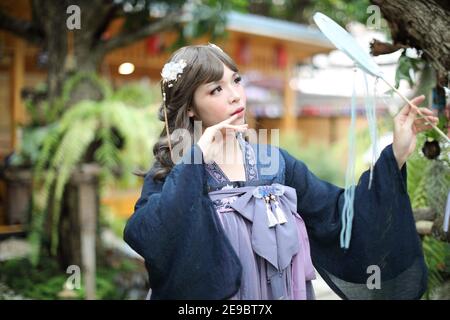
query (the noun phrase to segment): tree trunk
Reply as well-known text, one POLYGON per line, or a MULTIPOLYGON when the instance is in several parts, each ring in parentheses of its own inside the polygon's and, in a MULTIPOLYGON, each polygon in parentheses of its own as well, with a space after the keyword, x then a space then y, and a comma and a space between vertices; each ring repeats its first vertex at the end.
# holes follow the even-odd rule
MULTIPOLYGON (((103 57, 101 52, 95 50, 99 35, 99 26, 104 23, 110 9, 102 0, 78 0, 75 4, 80 7, 81 16, 80 23, 80 29, 69 30, 66 23, 70 15, 66 11, 68 6, 73 4, 69 1, 39 0, 36 4, 37 14, 43 22, 46 38, 44 49, 48 54, 48 99, 50 104, 60 97, 65 81, 76 72, 91 74, 97 74, 99 64, 103 57)), ((83 260, 83 255, 91 253, 93 249, 90 242, 86 251, 86 246, 82 244, 86 237, 83 233, 84 227, 93 227, 95 232, 95 226, 85 226, 81 223, 87 219, 83 215, 85 211, 88 199, 79 195, 83 189, 79 186, 74 186, 69 183, 66 187, 64 199, 61 209, 58 237, 58 260, 63 269, 72 264, 83 266, 83 270, 90 269, 83 260)), ((87 78, 79 82, 71 89, 69 99, 63 109, 69 108, 81 100, 99 100, 103 98, 101 90, 96 83, 87 78)), ((89 211, 92 221, 98 221, 98 207, 97 202, 93 202, 89 205, 94 206, 89 211)), ((98 184, 91 188, 92 196, 98 196, 98 184)))
POLYGON ((42 22, 45 35, 45 40, 43 44, 43 53, 46 54, 46 64, 48 67, 48 77, 47 79, 48 89, 47 93, 49 102, 53 103, 57 97, 61 94, 62 86, 65 76, 65 61, 67 53, 66 20, 66 5, 65 1, 40 0, 35 3, 36 14, 38 15, 41 22, 42 22))
POLYGON ((393 41, 397 45, 404 45, 424 51, 424 57, 430 62, 438 77, 438 81, 440 85, 448 86, 448 73, 450 69, 450 3, 446 0, 371 0, 372 3, 379 6, 384 18, 386 19, 390 28, 393 41))
MULTIPOLYGON (((36 14, 42 23, 45 34, 45 38, 43 49, 48 58, 47 67, 48 65, 48 99, 51 104, 61 95, 64 83, 72 72, 96 73, 99 65, 103 57, 103 52, 94 49, 100 39, 99 30, 104 30, 100 27, 106 28, 109 17, 111 6, 100 0, 79 0, 75 2, 67 0, 35 0, 35 6, 36 14), (72 4, 76 4, 80 9, 80 29, 69 30, 67 26, 67 22, 70 16, 66 9, 72 4)), ((74 88, 72 94, 74 98, 63 108, 68 108, 75 103, 84 99, 92 99, 97 100, 102 98, 99 89, 92 83, 87 84, 82 82, 79 87, 74 88)))
MULTIPOLYGON (((70 183, 67 185, 66 210, 62 207, 59 229, 59 239, 58 258, 60 265, 65 266, 72 264, 82 266, 86 282, 86 294, 88 299, 95 299, 95 254, 96 250, 95 239, 99 210, 98 202, 81 195, 86 187, 74 186, 70 183), (85 228, 91 230, 86 234, 85 228)), ((99 64, 103 57, 100 53, 94 50, 98 25, 104 19, 105 11, 94 7, 102 2, 88 1, 78 1, 83 16, 80 30, 68 31, 69 49, 65 58, 67 68, 63 81, 75 72, 87 74, 97 74, 99 64)), ((87 77, 78 83, 71 89, 69 100, 64 108, 69 108, 82 100, 100 100, 104 98, 101 89, 87 77)), ((90 187, 92 196, 97 198, 99 194, 98 183, 90 187)), ((97 146, 95 142, 88 150, 87 154, 93 154, 97 146)), ((93 157, 89 155, 87 161, 94 161, 93 157)))

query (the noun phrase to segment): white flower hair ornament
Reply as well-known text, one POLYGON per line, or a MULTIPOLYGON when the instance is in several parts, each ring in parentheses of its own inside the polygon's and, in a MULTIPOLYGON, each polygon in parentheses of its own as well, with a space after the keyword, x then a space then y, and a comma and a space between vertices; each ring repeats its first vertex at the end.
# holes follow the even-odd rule
MULTIPOLYGON (((183 72, 183 70, 186 66, 187 65, 185 60, 183 59, 178 60, 180 61, 166 63, 163 68, 161 74, 164 83, 174 81, 176 81, 178 77, 180 77, 183 72)), ((169 83, 169 87, 173 87, 173 83, 169 83)))
POLYGON ((172 148, 170 138, 166 105, 166 95, 164 87, 164 84, 168 83, 168 88, 173 87, 173 83, 176 82, 183 72, 183 71, 187 64, 183 58, 179 60, 166 63, 163 68, 161 73, 163 84, 162 88, 163 102, 164 113, 166 132, 168 140, 168 144, 171 158, 172 158, 172 148))

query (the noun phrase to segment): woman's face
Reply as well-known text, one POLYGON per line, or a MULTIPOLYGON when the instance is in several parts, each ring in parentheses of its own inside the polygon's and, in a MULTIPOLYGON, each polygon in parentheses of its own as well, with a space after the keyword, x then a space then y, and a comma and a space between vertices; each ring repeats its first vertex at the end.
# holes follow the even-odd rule
POLYGON ((233 115, 236 111, 243 110, 243 111, 239 113, 239 117, 232 124, 243 124, 246 105, 246 98, 244 89, 241 83, 241 78, 239 74, 234 72, 226 66, 224 65, 224 73, 222 79, 217 82, 213 82, 200 85, 194 93, 194 98, 195 108, 188 111, 188 116, 193 117, 195 114, 195 120, 201 120, 203 128, 206 128, 225 120, 233 115))

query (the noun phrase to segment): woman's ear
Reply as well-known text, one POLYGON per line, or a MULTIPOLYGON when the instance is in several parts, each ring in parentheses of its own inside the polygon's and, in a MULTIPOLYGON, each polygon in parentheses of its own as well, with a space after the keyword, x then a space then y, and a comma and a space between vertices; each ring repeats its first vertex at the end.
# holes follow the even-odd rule
POLYGON ((188 110, 188 117, 194 117, 194 113, 192 109, 190 107, 188 110))

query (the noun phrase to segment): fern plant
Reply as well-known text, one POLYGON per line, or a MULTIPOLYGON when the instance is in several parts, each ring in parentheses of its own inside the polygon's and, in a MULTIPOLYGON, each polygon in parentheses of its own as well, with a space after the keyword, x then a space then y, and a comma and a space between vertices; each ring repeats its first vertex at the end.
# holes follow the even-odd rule
MULTIPOLYGON (((414 153, 410 158, 407 165, 408 193, 411 199, 411 204, 414 209, 428 207, 439 217, 444 215, 444 208, 450 187, 450 176, 449 147, 443 144, 441 155, 438 159, 428 160, 423 154, 421 149, 426 139, 426 134, 422 134, 418 136, 417 147, 414 153)), ((423 298, 426 299, 432 299, 434 294, 439 286, 443 283, 445 276, 449 274, 450 248, 449 244, 436 238, 435 236, 423 236, 422 243, 425 260, 428 268, 428 286, 423 298)))
POLYGON ((422 240, 422 245, 424 253, 425 261, 427 265, 428 269, 428 286, 424 296, 425 299, 431 299, 436 290, 444 280, 443 276, 443 272, 449 272, 450 268, 449 261, 450 263, 450 244, 436 239, 433 237, 427 236, 422 240))
MULTIPOLYGON (((429 162, 420 151, 418 148, 408 160, 407 165, 407 183, 408 193, 410 196, 413 209, 414 208, 420 208, 427 207, 428 205, 426 188, 427 182, 427 169, 429 165, 429 162)), ((423 134, 418 136, 417 144, 418 146, 422 145, 425 140, 423 134)))
POLYGON ((148 168, 151 159, 150 151, 161 128, 156 118, 156 108, 131 106, 122 102, 113 94, 109 87, 104 92, 104 99, 100 101, 82 101, 70 107, 55 124, 44 139, 34 170, 34 178, 31 228, 29 236, 32 247, 31 261, 37 263, 40 252, 44 222, 49 218, 51 222, 51 253, 55 255, 58 244, 58 228, 61 205, 64 189, 73 172, 85 159, 87 150, 96 142, 99 146, 95 149, 93 161, 100 166, 100 190, 107 184, 116 180, 116 174, 118 170, 122 173, 121 181, 128 185, 133 184, 137 178, 132 173, 133 169, 140 168, 148 168))

